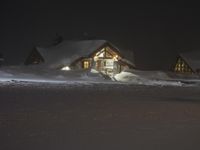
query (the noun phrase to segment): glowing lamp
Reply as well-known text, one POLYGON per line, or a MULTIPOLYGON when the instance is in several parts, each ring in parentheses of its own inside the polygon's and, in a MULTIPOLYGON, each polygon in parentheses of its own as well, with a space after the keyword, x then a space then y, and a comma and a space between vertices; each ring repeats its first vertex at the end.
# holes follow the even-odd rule
POLYGON ((116 61, 118 61, 118 55, 116 55, 112 58, 116 61))
POLYGON ((62 70, 66 71, 71 70, 69 66, 66 66, 61 69, 62 70))
POLYGON ((99 56, 94 56, 94 61, 97 61, 98 57, 99 56))

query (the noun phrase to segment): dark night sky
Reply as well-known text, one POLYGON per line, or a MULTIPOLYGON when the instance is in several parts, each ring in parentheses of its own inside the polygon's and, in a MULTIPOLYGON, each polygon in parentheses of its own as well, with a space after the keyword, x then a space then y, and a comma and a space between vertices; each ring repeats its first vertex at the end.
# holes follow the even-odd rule
POLYGON ((1 39, 0 50, 3 53, 6 60, 5 64, 19 64, 23 62, 34 45, 47 45, 52 42, 57 33, 61 35, 66 39, 77 39, 82 37, 86 31, 89 35, 101 39, 105 39, 110 41, 117 46, 132 50, 134 51, 136 64, 140 69, 167 69, 175 59, 177 53, 181 51, 200 49, 200 11, 197 5, 184 3, 182 0, 181 3, 176 2, 170 3, 156 3, 141 1, 131 4, 111 3, 113 4, 105 3, 101 1, 91 4, 82 4, 80 3, 72 4, 67 1, 63 2, 57 1, 49 1, 45 0, 41 1, 35 0, 26 0, 22 1, 2 1, 0 8, 1 13, 0 38, 1 39))

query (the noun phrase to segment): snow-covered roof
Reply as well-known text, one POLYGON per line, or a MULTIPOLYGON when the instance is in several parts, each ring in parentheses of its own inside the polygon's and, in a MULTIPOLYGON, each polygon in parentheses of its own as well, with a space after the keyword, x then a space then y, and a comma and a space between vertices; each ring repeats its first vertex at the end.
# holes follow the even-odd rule
POLYGON ((122 58, 119 60, 133 67, 135 67, 135 64, 127 59, 123 58, 122 58))
POLYGON ((186 52, 181 53, 180 55, 192 69, 194 71, 198 71, 196 70, 200 69, 200 50, 197 51, 196 49, 196 51, 186 52))
POLYGON ((44 59, 46 64, 51 65, 49 66, 54 67, 60 65, 68 65, 73 61, 81 57, 86 57, 93 52, 98 49, 108 41, 102 40, 83 40, 79 41, 64 41, 61 43, 57 45, 47 48, 35 47, 44 59))
POLYGON ((122 53, 118 50, 119 49, 109 42, 105 40, 82 40, 78 41, 63 41, 63 42, 59 44, 48 48, 36 47, 37 50, 44 59, 46 65, 47 65, 52 68, 58 67, 62 65, 70 65, 72 62, 81 57, 87 57, 95 51, 102 47, 104 44, 108 44, 115 48, 119 53, 122 53))

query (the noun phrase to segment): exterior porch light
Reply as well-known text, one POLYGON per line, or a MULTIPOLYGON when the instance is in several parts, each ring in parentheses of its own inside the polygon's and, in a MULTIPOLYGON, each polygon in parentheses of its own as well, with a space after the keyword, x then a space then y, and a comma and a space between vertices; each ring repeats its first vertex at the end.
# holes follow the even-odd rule
POLYGON ((116 55, 112 58, 116 61, 118 61, 118 55, 116 55))
POLYGON ((94 61, 97 61, 98 57, 98 56, 95 55, 94 57, 94 61))
POLYGON ((69 66, 65 66, 60 70, 67 71, 71 70, 69 66))

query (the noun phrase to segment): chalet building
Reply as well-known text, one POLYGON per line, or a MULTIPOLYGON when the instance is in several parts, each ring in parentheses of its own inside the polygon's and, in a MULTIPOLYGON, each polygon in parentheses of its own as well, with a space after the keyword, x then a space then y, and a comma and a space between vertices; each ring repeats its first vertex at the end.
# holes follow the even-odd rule
POLYGON ((192 74, 190 73, 200 74, 200 51, 192 51, 190 52, 186 52, 182 53, 177 57, 176 64, 174 66, 174 71, 178 73, 188 73, 192 74))
POLYGON ((30 54, 26 60, 25 63, 27 65, 41 64, 51 68, 64 70, 77 69, 94 69, 100 72, 107 74, 115 74, 120 72, 126 68, 134 68, 135 66, 133 63, 133 57, 132 53, 127 54, 128 50, 127 52, 121 51, 115 46, 109 42, 104 40, 81 40, 79 41, 64 41, 52 47, 47 48, 35 47, 30 54))

